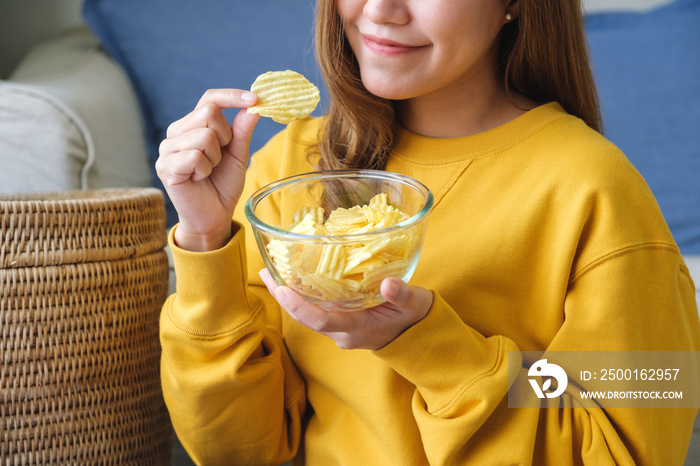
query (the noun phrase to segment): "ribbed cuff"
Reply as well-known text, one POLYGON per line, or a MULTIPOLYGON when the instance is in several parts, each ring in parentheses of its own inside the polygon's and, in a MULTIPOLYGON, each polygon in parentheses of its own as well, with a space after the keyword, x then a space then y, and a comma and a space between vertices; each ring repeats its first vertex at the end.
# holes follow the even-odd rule
POLYGON ((373 353, 388 364, 401 375, 416 386, 427 404, 427 410, 436 415, 447 414, 455 400, 479 380, 496 372, 505 364, 504 339, 499 337, 486 338, 464 323, 457 313, 435 292, 433 306, 426 317, 411 327, 389 344, 373 353))
POLYGON ((244 228, 235 222, 232 231, 237 231, 227 245, 217 250, 206 252, 192 252, 181 249, 174 243, 174 232, 177 226, 171 229, 168 240, 171 248, 176 276, 176 293, 168 310, 170 319, 181 330, 192 335, 204 337, 213 337, 235 331, 246 325, 261 308, 259 300, 255 295, 247 292, 247 276, 244 228))

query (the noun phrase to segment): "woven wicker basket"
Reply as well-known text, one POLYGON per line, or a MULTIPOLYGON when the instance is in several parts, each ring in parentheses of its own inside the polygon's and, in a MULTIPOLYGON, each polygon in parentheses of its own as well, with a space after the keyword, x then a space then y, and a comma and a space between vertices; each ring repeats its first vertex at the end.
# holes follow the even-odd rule
POLYGON ((170 464, 171 426, 160 388, 159 365, 158 315, 168 292, 168 261, 165 253, 166 229, 163 197, 159 190, 146 188, 82 191, 0 197, 0 462, 0 466, 51 464, 63 465, 84 464, 124 465, 135 464, 170 464))

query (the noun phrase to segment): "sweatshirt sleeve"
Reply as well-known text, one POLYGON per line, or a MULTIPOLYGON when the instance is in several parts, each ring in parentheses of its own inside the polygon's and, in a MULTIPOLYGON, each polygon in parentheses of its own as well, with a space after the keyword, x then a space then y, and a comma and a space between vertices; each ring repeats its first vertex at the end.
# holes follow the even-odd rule
POLYGON ((300 442, 301 422, 306 402, 304 383, 287 354, 279 329, 266 324, 266 308, 258 297, 248 289, 244 232, 240 225, 234 224, 235 235, 231 241, 220 250, 204 253, 193 253, 179 249, 173 242, 173 231, 169 240, 177 273, 177 293, 167 299, 161 315, 161 341, 162 347, 161 374, 164 397, 176 432, 190 456, 199 464, 279 464, 294 457, 300 442))
MULTIPOLYGON (((437 293, 428 316, 375 354, 416 386, 411 407, 421 433, 426 454, 432 464, 683 464, 698 409, 617 409, 585 408, 578 402, 573 383, 560 397, 548 399, 538 408, 508 408, 509 382, 523 385, 520 390, 530 390, 526 369, 522 368, 509 379, 508 351, 520 351, 512 339, 499 335, 485 337, 468 326, 437 293)), ((571 280, 564 306, 565 322, 547 349, 551 351, 698 351, 700 347, 700 327, 693 283, 674 245, 638 245, 611 254, 590 264, 571 280)))

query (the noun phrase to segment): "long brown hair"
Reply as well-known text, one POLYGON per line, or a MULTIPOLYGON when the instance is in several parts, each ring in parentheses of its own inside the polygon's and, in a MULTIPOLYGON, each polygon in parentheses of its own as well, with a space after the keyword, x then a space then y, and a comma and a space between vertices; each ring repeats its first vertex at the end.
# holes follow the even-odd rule
POLYGON ((506 24, 502 30, 500 52, 501 69, 507 89, 511 87, 535 101, 543 103, 553 101, 559 102, 567 112, 580 118, 589 126, 602 133, 602 122, 598 97, 589 59, 589 52, 583 26, 581 0, 520 0, 520 14, 516 21, 506 24))
MULTIPOLYGON (((589 61, 587 45, 583 29, 581 0, 520 0, 519 16, 502 28, 499 55, 500 70, 507 90, 514 89, 539 103, 558 101, 567 112, 580 118, 596 131, 602 130, 599 102, 589 61)), ((346 168, 384 168, 393 143, 396 123, 393 102, 370 94, 362 83, 358 64, 347 40, 341 20, 337 12, 336 0, 317 0, 315 41, 318 60, 330 98, 326 121, 319 134, 319 143, 312 155, 319 156, 315 163, 319 170, 346 168)))

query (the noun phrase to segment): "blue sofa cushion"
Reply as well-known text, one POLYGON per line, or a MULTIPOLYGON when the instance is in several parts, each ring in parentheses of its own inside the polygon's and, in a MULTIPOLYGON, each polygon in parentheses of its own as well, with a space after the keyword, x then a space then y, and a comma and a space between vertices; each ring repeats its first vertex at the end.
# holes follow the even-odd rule
POLYGON ((655 195, 676 240, 684 254, 700 254, 700 54, 697 49, 700 42, 700 0, 677 0, 671 4, 643 13, 601 13, 588 15, 586 26, 603 112, 605 134, 614 143, 621 148, 646 180, 655 195))
MULTIPOLYGON (((85 21, 101 42, 106 51, 121 65, 131 79, 140 101, 146 128, 152 167, 158 155, 158 146, 164 138, 169 125, 192 110, 206 89, 223 87, 249 88, 256 76, 266 71, 291 69, 302 73, 321 88, 322 100, 314 114, 322 113, 326 96, 316 64, 313 43, 314 0, 258 0, 251 2, 224 0, 85 0, 82 13, 85 21)), ((251 146, 251 154, 284 127, 264 117, 257 126, 251 146)), ((168 202, 169 222, 174 223, 176 219, 174 211, 168 202)), ((234 110, 224 112, 230 121, 235 115, 234 110)))

